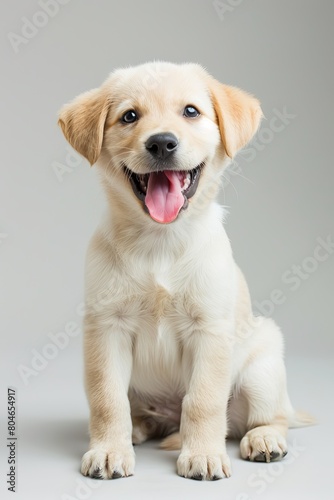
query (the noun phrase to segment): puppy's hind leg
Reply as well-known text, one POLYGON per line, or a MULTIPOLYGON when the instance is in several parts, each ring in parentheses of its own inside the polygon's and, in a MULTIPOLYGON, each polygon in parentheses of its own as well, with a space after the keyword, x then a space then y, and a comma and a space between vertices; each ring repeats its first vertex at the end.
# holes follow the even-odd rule
POLYGON ((251 353, 240 375, 239 383, 240 389, 245 396, 248 404, 248 412, 246 420, 246 427, 248 431, 242 439, 240 445, 241 457, 253 461, 269 462, 283 458, 287 453, 286 436, 290 419, 294 413, 287 393, 285 368, 283 360, 283 342, 280 330, 272 320, 259 317, 259 324, 255 329, 250 340, 251 353))
POLYGON ((142 416, 136 416, 132 418, 133 429, 132 432, 132 443, 135 445, 139 445, 152 438, 155 437, 156 430, 158 425, 152 417, 142 416))
MULTIPOLYGON (((163 437, 167 439, 178 430, 180 425, 181 399, 169 400, 163 405, 160 400, 154 401, 152 399, 150 404, 139 398, 136 393, 131 390, 129 392, 129 398, 131 406, 132 423, 133 427, 132 434, 132 443, 137 446, 148 440, 163 437)), ((164 449, 170 449, 168 447, 164 449)))

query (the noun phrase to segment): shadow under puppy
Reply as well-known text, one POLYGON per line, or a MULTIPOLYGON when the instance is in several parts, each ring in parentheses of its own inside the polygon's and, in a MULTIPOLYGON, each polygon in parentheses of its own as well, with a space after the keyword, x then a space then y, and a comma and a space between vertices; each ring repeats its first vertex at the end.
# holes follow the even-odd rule
POLYGON ((282 458, 287 453, 286 436, 288 427, 310 423, 308 416, 293 411, 287 392, 281 332, 271 319, 253 317, 247 285, 233 258, 230 244, 222 224, 224 211, 215 201, 224 169, 239 150, 248 143, 258 129, 262 114, 258 100, 239 89, 221 84, 197 64, 148 63, 140 66, 116 70, 101 87, 81 95, 61 109, 59 123, 68 142, 92 164, 96 163, 108 201, 108 209, 89 246, 86 271, 85 360, 85 379, 90 408, 90 450, 83 456, 81 470, 84 475, 101 478, 114 478, 133 475, 135 459, 133 446, 153 437, 165 436, 162 447, 182 449, 176 464, 178 474, 187 478, 212 480, 230 476, 231 468, 225 442, 226 435, 242 438, 240 448, 242 458, 269 462, 282 458))

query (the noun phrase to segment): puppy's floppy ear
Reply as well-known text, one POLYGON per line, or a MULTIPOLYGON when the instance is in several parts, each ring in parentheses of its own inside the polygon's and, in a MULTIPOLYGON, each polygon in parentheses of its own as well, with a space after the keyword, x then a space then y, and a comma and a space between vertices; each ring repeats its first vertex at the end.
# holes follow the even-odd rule
POLYGON ((61 127, 64 135, 67 140, 76 151, 82 155, 93 165, 97 160, 101 152, 105 123, 109 109, 110 104, 105 89, 101 88, 97 88, 82 94, 77 97, 71 102, 67 104, 60 110, 58 123, 61 127))
POLYGON ((213 78, 209 78, 209 88, 212 100, 216 113, 222 141, 224 145, 226 153, 232 159, 237 152, 249 142, 256 132, 259 126, 263 114, 258 100, 245 92, 237 88, 222 84, 213 78))

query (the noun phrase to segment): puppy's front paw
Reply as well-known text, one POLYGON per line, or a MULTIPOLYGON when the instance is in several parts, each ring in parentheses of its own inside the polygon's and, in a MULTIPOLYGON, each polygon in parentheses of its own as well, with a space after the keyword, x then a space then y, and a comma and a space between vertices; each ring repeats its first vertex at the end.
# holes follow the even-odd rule
POLYGON ((285 438, 281 435, 279 431, 270 426, 259 426, 247 432, 245 436, 242 439, 240 445, 241 456, 246 460, 264 462, 270 462, 282 459, 287 453, 287 446, 285 438))
POLYGON ((215 480, 231 476, 231 467, 230 460, 227 454, 191 454, 182 452, 179 457, 177 463, 177 471, 180 476, 187 478, 198 480, 215 480))
POLYGON ((131 446, 129 449, 113 451, 115 450, 95 449, 91 449, 83 456, 81 466, 81 472, 83 475, 98 479, 113 479, 134 475, 135 455, 131 446))

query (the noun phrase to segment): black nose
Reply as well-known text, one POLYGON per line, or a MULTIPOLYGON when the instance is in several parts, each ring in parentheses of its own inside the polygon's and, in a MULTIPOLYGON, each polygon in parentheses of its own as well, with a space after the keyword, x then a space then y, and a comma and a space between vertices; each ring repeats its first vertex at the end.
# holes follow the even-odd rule
POLYGON ((170 133, 159 133, 161 134, 156 134, 149 137, 145 144, 146 148, 155 158, 162 159, 166 159, 170 155, 177 149, 178 145, 178 141, 174 134, 170 133))

